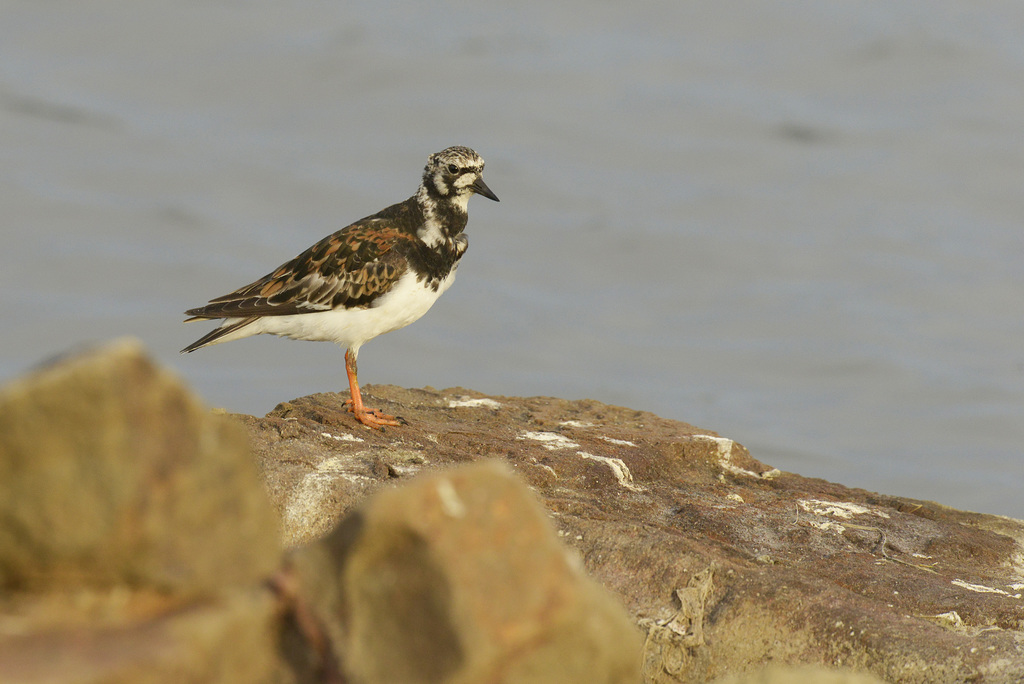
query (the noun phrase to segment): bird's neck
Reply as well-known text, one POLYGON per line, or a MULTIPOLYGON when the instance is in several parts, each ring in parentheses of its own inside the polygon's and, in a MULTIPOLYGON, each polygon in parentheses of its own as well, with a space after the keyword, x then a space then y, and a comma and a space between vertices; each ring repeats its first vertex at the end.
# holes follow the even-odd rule
POLYGON ((415 197, 418 206, 423 216, 423 221, 417 232, 417 236, 430 247, 436 247, 443 243, 449 243, 464 231, 468 220, 467 207, 469 194, 459 195, 441 195, 432 185, 425 181, 420 187, 415 197))

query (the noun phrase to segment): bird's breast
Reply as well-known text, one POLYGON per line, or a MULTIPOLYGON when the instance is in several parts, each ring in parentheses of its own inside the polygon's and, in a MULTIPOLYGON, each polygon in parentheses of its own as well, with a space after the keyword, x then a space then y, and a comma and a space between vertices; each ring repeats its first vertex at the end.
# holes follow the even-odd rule
POLYGON ((450 285, 459 262, 468 245, 468 241, 464 233, 448 239, 442 243, 433 247, 428 247, 424 245, 414 253, 409 255, 409 266, 424 286, 437 292, 439 297, 450 285))

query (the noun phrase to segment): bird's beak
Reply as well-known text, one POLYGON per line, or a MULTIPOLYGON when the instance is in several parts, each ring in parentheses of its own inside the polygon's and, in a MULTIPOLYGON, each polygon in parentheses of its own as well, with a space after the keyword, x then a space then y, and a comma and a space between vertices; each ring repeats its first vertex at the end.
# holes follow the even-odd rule
POLYGON ((497 202, 501 200, 490 190, 481 177, 478 177, 476 181, 469 186, 475 193, 497 202))

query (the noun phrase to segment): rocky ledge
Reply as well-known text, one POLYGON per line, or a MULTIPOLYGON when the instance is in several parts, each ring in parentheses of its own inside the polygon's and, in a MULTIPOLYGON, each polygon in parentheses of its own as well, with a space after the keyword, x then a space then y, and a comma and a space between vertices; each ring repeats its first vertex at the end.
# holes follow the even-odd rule
POLYGON ((383 433, 360 428, 344 410, 342 394, 319 394, 282 404, 264 418, 236 416, 248 429, 256 456, 283 521, 288 544, 301 544, 323 535, 352 507, 382 485, 457 464, 485 460, 509 464, 540 498, 563 541, 577 551, 589 575, 618 595, 644 634, 643 675, 648 682, 708 681, 727 673, 751 671, 767 663, 814 664, 868 671, 889 682, 1017 681, 1024 676, 1024 523, 1007 518, 964 512, 930 502, 877 494, 774 469, 754 459, 742 445, 705 430, 643 412, 587 401, 486 396, 465 389, 411 390, 388 386, 368 386, 364 392, 387 412, 402 415, 410 424, 383 433))
POLYGON ((39 371, 0 391, 0 681, 537 682, 703 682, 742 676, 765 682, 1015 682, 1024 677, 1024 522, 846 487, 777 470, 754 459, 741 444, 691 425, 593 401, 485 396, 471 391, 366 386, 368 403, 406 418, 409 425, 377 432, 355 424, 338 394, 319 394, 282 404, 265 417, 210 415, 172 375, 150 364, 136 344, 120 343, 39 371), (765 666, 811 668, 762 673, 765 666), (238 439, 248 432, 251 453, 238 439))

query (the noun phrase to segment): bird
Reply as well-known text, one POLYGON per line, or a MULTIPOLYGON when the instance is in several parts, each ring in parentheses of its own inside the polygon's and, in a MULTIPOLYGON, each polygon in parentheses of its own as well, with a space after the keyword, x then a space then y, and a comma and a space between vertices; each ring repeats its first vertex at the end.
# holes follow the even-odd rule
POLYGON ((466 232, 468 199, 476 193, 496 202, 500 201, 483 180, 484 160, 470 147, 452 146, 429 156, 415 195, 332 233, 265 276, 230 293, 210 300, 206 305, 184 311, 188 321, 224 319, 220 326, 181 350, 183 354, 211 345, 267 333, 298 340, 335 342, 345 350, 345 366, 351 397, 345 402, 357 421, 372 428, 401 425, 407 421, 364 406, 358 382, 357 359, 361 345, 378 336, 404 327, 421 318, 453 283, 460 260, 468 247, 466 232))

